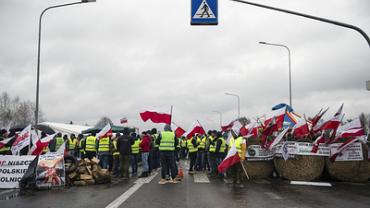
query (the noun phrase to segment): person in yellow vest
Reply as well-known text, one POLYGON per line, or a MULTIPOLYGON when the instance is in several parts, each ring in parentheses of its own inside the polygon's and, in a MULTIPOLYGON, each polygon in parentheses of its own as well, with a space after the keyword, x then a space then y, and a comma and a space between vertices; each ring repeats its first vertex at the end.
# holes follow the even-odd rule
POLYGON ((91 135, 86 138, 85 143, 85 147, 84 149, 85 153, 85 157, 89 159, 93 159, 91 158, 96 157, 97 148, 96 133, 92 133, 91 135))
POLYGON ((153 144, 154 144, 149 156, 151 162, 150 163, 150 171, 148 172, 151 172, 151 170, 157 170, 155 169, 160 168, 160 155, 159 146, 157 142, 158 135, 157 133, 157 129, 155 128, 154 127, 151 131, 151 135, 153 139, 153 144))
POLYGON ((210 165, 211 169, 210 176, 213 177, 217 177, 217 155, 216 148, 219 143, 218 139, 219 141, 218 133, 217 131, 213 131, 211 134, 210 145, 209 149, 210 165))
POLYGON ((132 173, 133 175, 137 174, 138 165, 138 161, 140 154, 140 144, 141 140, 140 139, 136 134, 137 133, 131 133, 131 137, 134 138, 134 144, 131 145, 131 158, 130 163, 131 161, 131 167, 132 173))
POLYGON ((64 143, 64 138, 63 140, 62 135, 59 131, 59 133, 57 133, 56 137, 50 141, 49 146, 50 152, 56 152, 64 143))
MULTIPOLYGON (((224 137, 221 132, 218 132, 217 135, 218 139, 217 140, 215 152, 216 154, 216 167, 220 166, 219 165, 225 157, 226 151, 226 141, 224 137)), ((219 173, 217 177, 222 179, 225 176, 221 173, 219 173)))
POLYGON ((77 138, 77 151, 76 149, 77 154, 77 158, 84 159, 85 153, 84 146, 85 148, 85 140, 83 135, 81 134, 79 134, 77 138))
POLYGON ((161 179, 159 182, 159 184, 173 183, 177 183, 176 176, 177 173, 175 161, 175 149, 178 144, 178 140, 176 138, 175 133, 171 130, 171 126, 167 124, 166 124, 163 131, 158 135, 157 141, 156 141, 159 146, 162 170, 161 168, 161 179))
POLYGON ((236 133, 232 131, 232 133, 235 139, 234 139, 233 143, 230 144, 230 148, 234 144, 239 154, 241 162, 239 163, 237 163, 231 167, 231 172, 233 179, 233 184, 240 187, 243 187, 242 180, 244 172, 243 171, 241 164, 242 163, 245 161, 247 145, 246 147, 246 141, 244 137, 237 132, 236 133))
POLYGON ((185 159, 187 155, 187 150, 186 146, 187 147, 186 139, 183 135, 180 139, 180 149, 181 147, 180 153, 180 157, 181 159, 185 159))
POLYGON ((204 171, 204 162, 206 142, 206 137, 203 135, 197 135, 197 143, 199 144, 198 147, 196 163, 196 171, 204 171))
POLYGON ((97 147, 98 159, 100 160, 100 164, 103 169, 108 169, 109 167, 109 155, 111 154, 112 146, 110 137, 109 136, 111 135, 105 135, 107 136, 97 139, 97 147))
POLYGON ((187 146, 189 154, 190 163, 189 170, 189 174, 194 174, 194 169, 196 162, 197 155, 198 149, 198 144, 195 136, 193 136, 193 137, 187 140, 187 146))
POLYGON ((121 136, 120 133, 117 133, 113 139, 112 143, 113 147, 112 151, 113 157, 113 165, 112 169, 113 177, 119 177, 120 158, 120 154, 117 147, 117 138, 121 136))
POLYGON ((69 142, 66 143, 68 154, 76 157, 77 142, 77 138, 76 138, 75 134, 71 134, 67 141, 69 142))

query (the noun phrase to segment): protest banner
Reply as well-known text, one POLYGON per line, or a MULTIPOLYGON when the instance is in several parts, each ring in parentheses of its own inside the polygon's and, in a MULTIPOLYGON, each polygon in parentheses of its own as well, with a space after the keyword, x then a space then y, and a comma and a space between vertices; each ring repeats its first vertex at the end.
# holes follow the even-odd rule
MULTIPOLYGON (((339 154, 338 155, 335 160, 336 161, 360 161, 364 160, 361 142, 356 142, 350 145, 339 154)), ((330 145, 331 154, 333 154, 342 143, 335 143, 330 145)))
POLYGON ((53 153, 46 153, 48 154, 40 155, 36 171, 36 184, 38 188, 44 188, 61 187, 65 185, 65 175, 64 158, 63 154, 53 153))
POLYGON ((19 188, 19 182, 27 170, 30 163, 34 160, 35 156, 29 155, 22 156, 12 155, 1 155, 0 158, 0 188, 19 188))
POLYGON ((268 161, 273 159, 274 157, 274 152, 264 148, 263 149, 261 145, 249 145, 246 154, 246 160, 249 161, 268 161))

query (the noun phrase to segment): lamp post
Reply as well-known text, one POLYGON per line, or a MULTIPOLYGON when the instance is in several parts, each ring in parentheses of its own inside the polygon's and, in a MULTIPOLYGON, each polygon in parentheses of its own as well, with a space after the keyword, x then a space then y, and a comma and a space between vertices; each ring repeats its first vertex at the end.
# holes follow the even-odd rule
POLYGON ((43 10, 39 18, 39 25, 38 44, 38 49, 37 66, 37 70, 36 97, 36 101, 35 120, 35 126, 38 122, 39 112, 39 90, 40 64, 40 54, 41 36, 41 26, 42 18, 46 11, 47 11, 51 9, 57 8, 74 5, 79 4, 92 2, 96 2, 96 0, 81 0, 80 2, 76 2, 51 6, 43 10))
POLYGON ((282 47, 286 49, 287 49, 288 53, 289 75, 289 99, 290 107, 294 107, 292 105, 292 90, 291 73, 291 52, 288 46, 281 44, 271 43, 263 42, 259 42, 259 44, 268 45, 273 46, 282 47))
POLYGON ((214 110, 212 112, 219 114, 220 118, 220 127, 222 130, 222 112, 214 110))
POLYGON ((238 105, 238 120, 240 117, 240 99, 239 95, 231 93, 225 93, 225 95, 227 95, 237 97, 238 105))

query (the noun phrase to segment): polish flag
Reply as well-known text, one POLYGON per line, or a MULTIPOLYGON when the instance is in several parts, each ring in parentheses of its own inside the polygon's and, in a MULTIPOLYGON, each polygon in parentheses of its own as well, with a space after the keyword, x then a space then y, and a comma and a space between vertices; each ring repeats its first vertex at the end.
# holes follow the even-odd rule
POLYGON ((239 120, 235 120, 233 123, 232 129, 236 135, 239 135, 241 132, 242 127, 243 129, 243 125, 239 120))
POLYGON ((241 162, 240 161, 240 157, 237 150, 235 146, 235 144, 233 144, 228 152, 226 157, 225 158, 220 164, 218 167, 218 171, 219 173, 223 173, 228 169, 237 163, 241 162))
POLYGON ((339 127, 338 130, 337 136, 339 136, 341 133, 342 132, 349 130, 356 129, 361 129, 362 127, 361 122, 359 118, 356 118, 356 119, 350 122, 345 124, 345 125, 339 127))
POLYGON ((98 139, 103 138, 109 136, 113 135, 112 134, 112 129, 109 123, 107 123, 107 124, 97 135, 96 133, 96 138, 98 139))
POLYGON ((12 138, 5 139, 0 141, 0 149, 7 145, 14 137, 10 137, 12 138))
POLYGON ((346 138, 353 137, 364 136, 365 134, 365 132, 363 128, 359 128, 361 129, 351 129, 344 131, 343 131, 337 136, 340 138, 346 138))
POLYGON ((338 147, 334 153, 332 154, 331 154, 330 158, 329 158, 331 162, 335 162, 336 159, 339 154, 346 149, 352 144, 359 140, 360 140, 361 137, 355 137, 357 138, 353 138, 348 140, 338 147))
POLYGON ((321 112, 323 110, 321 109, 318 114, 316 114, 314 118, 311 119, 312 126, 312 130, 314 129, 321 119, 323 115, 327 112, 329 108, 328 107, 325 111, 321 112))
POLYGON ((177 125, 173 122, 172 123, 175 127, 176 125, 175 134, 177 138, 178 138, 182 136, 186 131, 177 125))
POLYGON ((266 114, 266 119, 264 123, 265 127, 266 126, 273 120, 274 117, 276 119, 276 123, 278 128, 279 129, 283 127, 284 119, 286 112, 286 107, 283 107, 283 108, 276 110, 270 112, 266 114))
POLYGON ((205 134, 205 130, 203 128, 199 123, 200 122, 194 122, 187 132, 185 132, 186 138, 190 139, 191 138, 197 133, 200 134, 205 134))
POLYGON ((234 122, 233 120, 232 122, 225 126, 221 126, 222 132, 225 132, 231 130, 233 126, 234 122))
POLYGON ((127 117, 124 117, 120 119, 120 122, 121 124, 128 123, 128 121, 127 117))
POLYGON ((299 119, 297 123, 294 125, 293 129, 292 133, 293 131, 293 136, 298 137, 296 138, 301 138, 309 134, 309 130, 308 125, 305 119, 304 118, 300 118, 302 119, 299 119))
POLYGON ((290 128, 287 128, 285 129, 271 142, 267 145, 267 149, 272 150, 272 148, 278 144, 283 138, 289 129, 290 128))
POLYGON ((153 123, 163 123, 170 124, 171 122, 171 115, 169 114, 161 113, 150 111, 147 111, 140 113, 140 116, 144 122, 145 122, 150 119, 153 123))
POLYGON ((343 116, 342 114, 338 114, 337 116, 337 113, 334 117, 327 121, 322 124, 319 129, 322 130, 332 130, 336 131, 340 125, 341 123, 341 119, 342 121, 343 116))
POLYGON ((43 149, 47 147, 48 146, 50 141, 55 137, 56 133, 55 134, 49 135, 47 137, 40 139, 39 139, 35 142, 33 147, 30 149, 29 154, 34 155, 38 155, 42 153, 43 149))
POLYGON ((311 152, 313 153, 317 153, 319 146, 321 143, 325 143, 325 139, 323 135, 324 134, 321 135, 314 141, 313 146, 311 152))
POLYGON ((249 123, 246 127, 248 132, 246 136, 244 137, 248 138, 253 137, 257 137, 258 135, 258 126, 256 122, 252 122, 254 123, 249 123))
POLYGON ((31 139, 31 125, 29 125, 24 129, 23 129, 21 133, 19 133, 16 137, 16 139, 11 148, 12 154, 14 155, 18 153, 25 147, 29 145, 30 145, 31 139))

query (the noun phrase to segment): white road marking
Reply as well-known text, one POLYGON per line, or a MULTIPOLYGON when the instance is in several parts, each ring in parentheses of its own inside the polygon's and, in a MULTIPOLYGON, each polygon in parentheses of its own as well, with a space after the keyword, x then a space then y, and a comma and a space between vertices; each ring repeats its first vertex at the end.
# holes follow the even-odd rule
POLYGON ((290 181, 292 182, 289 184, 295 185, 306 185, 317 186, 332 187, 331 183, 323 182, 316 182, 300 181, 290 181))
POLYGON ((209 181, 208 177, 206 173, 196 173, 193 175, 194 179, 194 183, 210 183, 210 179, 209 181))
POLYGON ((145 178, 140 178, 135 181, 133 186, 130 188, 120 196, 113 201, 108 205, 107 204, 106 208, 117 208, 122 204, 132 195, 142 186, 151 182, 158 174, 158 172, 155 172, 154 174, 149 177, 145 178))
POLYGON ((270 192, 265 192, 266 196, 267 194, 271 199, 275 199, 278 200, 283 198, 278 195, 274 193, 270 192))

